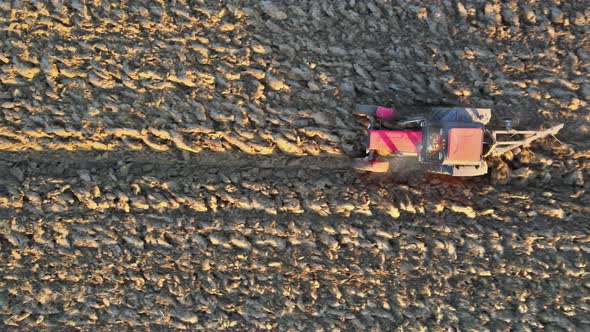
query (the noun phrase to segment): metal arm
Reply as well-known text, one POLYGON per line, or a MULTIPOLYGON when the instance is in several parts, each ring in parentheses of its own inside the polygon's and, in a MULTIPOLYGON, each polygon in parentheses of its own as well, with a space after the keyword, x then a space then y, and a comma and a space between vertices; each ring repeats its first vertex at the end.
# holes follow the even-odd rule
POLYGON ((484 158, 490 156, 499 156, 511 150, 524 146, 530 145, 533 141, 551 135, 557 134, 565 125, 561 124, 542 131, 524 131, 510 130, 492 131, 490 135, 492 139, 492 143, 488 151, 484 154, 484 158), (503 141, 498 141, 497 135, 526 135, 527 137, 521 140, 503 141))

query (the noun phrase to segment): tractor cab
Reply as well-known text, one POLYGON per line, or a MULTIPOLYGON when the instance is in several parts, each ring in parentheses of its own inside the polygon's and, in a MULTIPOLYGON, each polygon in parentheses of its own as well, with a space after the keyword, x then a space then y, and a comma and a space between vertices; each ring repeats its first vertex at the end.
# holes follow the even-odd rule
POLYGON ((420 161, 425 164, 434 165, 446 165, 450 166, 459 165, 478 165, 482 163, 483 137, 483 125, 479 123, 453 122, 433 122, 423 121, 422 147, 418 156, 420 161))

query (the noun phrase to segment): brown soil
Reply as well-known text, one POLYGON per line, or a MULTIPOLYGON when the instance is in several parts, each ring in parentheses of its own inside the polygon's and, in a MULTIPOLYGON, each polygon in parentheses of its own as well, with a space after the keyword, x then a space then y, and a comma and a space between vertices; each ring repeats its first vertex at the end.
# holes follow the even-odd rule
POLYGON ((590 11, 586 1, 504 1, 501 5, 476 1, 232 1, 230 6, 216 1, 66 1, 1 1, 0 6, 0 245, 0 329, 5 330, 187 329, 210 330, 422 330, 590 330, 589 224, 590 122, 590 11), (461 105, 493 108, 496 117, 518 117, 522 127, 534 128, 564 122, 559 142, 548 138, 507 163, 508 184, 493 177, 461 179, 405 172, 380 176, 354 173, 349 161, 364 133, 362 121, 350 113, 355 103, 391 105, 403 111, 426 105, 461 105))

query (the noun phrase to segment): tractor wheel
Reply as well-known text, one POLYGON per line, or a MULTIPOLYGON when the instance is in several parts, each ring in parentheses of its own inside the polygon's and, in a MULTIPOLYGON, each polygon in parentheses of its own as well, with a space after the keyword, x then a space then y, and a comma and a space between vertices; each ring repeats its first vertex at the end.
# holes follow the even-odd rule
POLYGON ((518 118, 501 118, 499 119, 494 121, 493 126, 500 128, 503 130, 510 130, 516 128, 514 127, 518 127, 520 122, 518 118))
POLYGON ((387 173, 389 169, 389 161, 369 161, 365 159, 355 159, 353 162, 353 168, 360 171, 364 171, 378 173, 387 173))
POLYGON ((365 158, 368 154, 367 145, 366 143, 357 142, 359 143, 353 145, 353 147, 352 151, 350 155, 352 158, 359 159, 365 158))
POLYGON ((446 116, 449 112, 457 108, 458 107, 432 107, 428 115, 429 120, 440 120, 446 116))
POLYGON ((375 116, 377 111, 378 106, 372 105, 356 105, 355 109, 352 113, 358 115, 375 116))

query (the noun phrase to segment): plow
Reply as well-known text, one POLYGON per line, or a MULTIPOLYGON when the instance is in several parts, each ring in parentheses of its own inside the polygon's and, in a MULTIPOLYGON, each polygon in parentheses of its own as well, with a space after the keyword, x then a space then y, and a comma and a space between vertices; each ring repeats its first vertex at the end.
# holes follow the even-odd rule
POLYGON ((397 120, 394 119, 394 109, 381 106, 359 105, 353 113, 368 117, 370 121, 367 135, 365 156, 354 159, 354 168, 361 171, 384 173, 390 171, 390 157, 414 157, 423 165, 428 172, 466 177, 485 175, 488 171, 488 162, 493 158, 502 156, 509 152, 516 153, 529 146, 535 141, 556 134, 563 128, 563 123, 543 130, 514 130, 512 121, 506 120, 499 125, 491 125, 492 111, 488 108, 444 107, 435 107, 424 115, 397 120))

